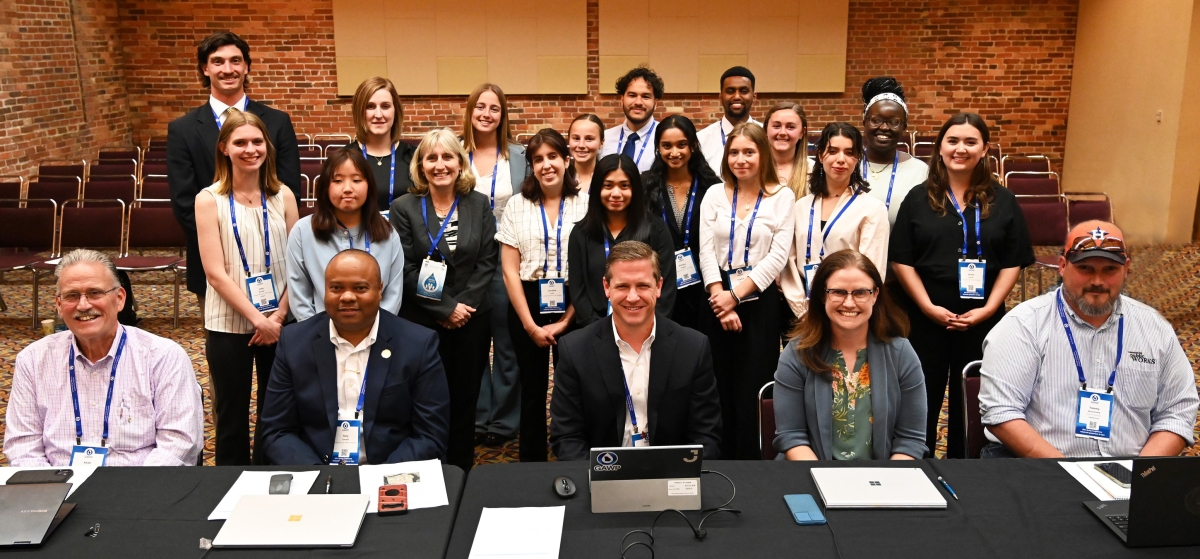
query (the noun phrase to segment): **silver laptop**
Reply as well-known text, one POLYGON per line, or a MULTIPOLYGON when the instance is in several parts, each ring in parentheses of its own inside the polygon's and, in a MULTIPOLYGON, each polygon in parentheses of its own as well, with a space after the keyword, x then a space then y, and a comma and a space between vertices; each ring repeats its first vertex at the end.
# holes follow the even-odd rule
POLYGON ((302 495, 248 495, 241 497, 213 542, 213 547, 276 548, 353 547, 369 503, 369 496, 357 494, 306 494, 302 495))
POLYGON ((812 468, 811 474, 827 509, 873 508, 910 508, 945 509, 948 503, 921 468, 881 468, 843 467, 839 468, 812 468))
POLYGON ((36 546, 42 544, 44 540, 74 505, 63 503, 72 485, 68 483, 46 483, 40 484, 0 485, 0 547, 15 546, 36 546), (64 509, 60 517, 60 509, 64 509))
POLYGON ((668 509, 697 510, 701 509, 701 477, 703 447, 699 445, 593 448, 590 453, 589 478, 592 513, 659 511, 668 509))

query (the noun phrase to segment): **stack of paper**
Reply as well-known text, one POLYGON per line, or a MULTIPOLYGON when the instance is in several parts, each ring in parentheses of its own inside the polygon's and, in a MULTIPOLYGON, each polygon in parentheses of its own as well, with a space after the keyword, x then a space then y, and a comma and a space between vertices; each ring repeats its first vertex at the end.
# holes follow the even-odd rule
POLYGON ((390 477, 395 483, 404 483, 407 489, 408 505, 409 510, 442 506, 448 506, 448 498, 440 460, 431 460, 373 465, 358 466, 360 493, 369 497, 370 501, 367 513, 378 513, 378 501, 379 487, 386 484, 385 477, 390 477))
POLYGON ((565 506, 534 508, 483 508, 480 520, 468 559, 504 558, 509 559, 557 559, 559 555, 565 510, 565 506))
POLYGON ((248 495, 268 495, 270 488, 270 480, 273 475, 284 474, 289 474, 293 475, 288 495, 301 495, 308 494, 319 475, 319 471, 292 472, 280 471, 244 471, 209 516, 207 520, 227 520, 241 497, 248 495))
POLYGON ((1122 487, 1095 468, 1096 464, 1114 462, 1124 466, 1132 471, 1132 460, 1106 460, 1102 461, 1090 461, 1072 462, 1060 461, 1059 463, 1066 471, 1086 488, 1098 499, 1103 501, 1122 500, 1128 500, 1130 496, 1130 489, 1122 487))

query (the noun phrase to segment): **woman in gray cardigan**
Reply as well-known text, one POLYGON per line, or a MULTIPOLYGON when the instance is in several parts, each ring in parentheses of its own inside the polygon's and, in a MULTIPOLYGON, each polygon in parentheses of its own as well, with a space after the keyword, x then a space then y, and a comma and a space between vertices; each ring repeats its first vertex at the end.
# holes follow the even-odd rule
POLYGON ((926 401, 922 370, 916 354, 907 340, 908 319, 889 298, 876 268, 866 257, 850 248, 833 253, 820 264, 809 289, 809 308, 797 323, 775 373, 774 402, 777 429, 773 445, 787 460, 849 460, 920 459, 926 454, 925 435, 926 401))

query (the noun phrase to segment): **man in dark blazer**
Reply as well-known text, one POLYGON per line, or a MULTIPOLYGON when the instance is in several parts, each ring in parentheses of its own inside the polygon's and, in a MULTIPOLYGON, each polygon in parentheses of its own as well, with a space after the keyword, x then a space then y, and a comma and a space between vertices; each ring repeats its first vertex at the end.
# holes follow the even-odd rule
POLYGON ((282 330, 262 414, 262 447, 269 463, 283 465, 336 464, 335 435, 351 416, 361 420, 361 435, 354 447, 358 449, 360 463, 390 463, 443 457, 447 447, 449 416, 449 395, 435 333, 378 308, 383 286, 375 258, 362 250, 350 249, 335 255, 326 269, 325 311, 282 330))
POLYGON ((652 446, 703 444, 705 458, 717 458, 719 453, 720 408, 707 337, 655 314, 655 304, 663 282, 656 251, 644 243, 629 240, 612 247, 606 266, 604 287, 614 310, 611 315, 559 340, 561 356, 554 374, 554 391, 551 402, 551 446, 559 460, 587 459, 591 447, 652 446))
POLYGON ((257 115, 266 125, 276 153, 276 171, 278 178, 292 190, 297 200, 305 197, 301 191, 299 154, 295 131, 288 114, 251 100, 246 95, 245 88, 251 65, 250 50, 246 42, 230 31, 220 31, 205 38, 197 48, 197 67, 202 85, 210 90, 210 98, 206 103, 170 123, 168 127, 167 148, 168 179, 174 213, 188 237, 187 254, 188 262, 187 289, 198 296, 202 309, 206 288, 206 279, 200 257, 194 211, 194 199, 201 190, 212 185, 214 178, 216 145, 226 109, 247 111, 257 115))

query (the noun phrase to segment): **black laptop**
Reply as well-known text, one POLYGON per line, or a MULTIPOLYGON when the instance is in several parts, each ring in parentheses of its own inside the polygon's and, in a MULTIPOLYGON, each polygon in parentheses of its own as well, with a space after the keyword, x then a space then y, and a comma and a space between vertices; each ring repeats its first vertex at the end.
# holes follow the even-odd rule
POLYGON ((68 483, 45 483, 38 484, 0 485, 0 548, 12 546, 39 546, 74 507, 74 503, 63 503, 72 485, 68 483))
POLYGON ((1200 457, 1171 457, 1167 458, 1134 458, 1130 497, 1128 501, 1085 501, 1085 506, 1120 537, 1127 547, 1156 547, 1200 545, 1200 457))

